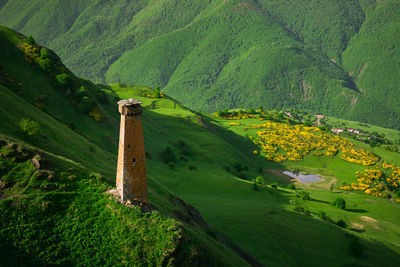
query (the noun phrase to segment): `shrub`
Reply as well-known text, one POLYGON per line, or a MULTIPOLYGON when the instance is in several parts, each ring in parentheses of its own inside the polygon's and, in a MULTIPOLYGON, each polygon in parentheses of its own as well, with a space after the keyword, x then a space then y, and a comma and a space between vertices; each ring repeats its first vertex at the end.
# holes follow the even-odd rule
POLYGON ((33 36, 29 36, 28 38, 27 36, 26 43, 30 45, 35 45, 36 43, 35 38, 34 40, 33 36))
POLYGON ((156 87, 154 91, 154 98, 160 98, 161 97, 160 92, 160 88, 158 87, 156 87))
POLYGON ((317 216, 325 221, 327 219, 326 212, 325 212, 321 210, 319 212, 318 210, 317 216))
POLYGON ((40 52, 41 56, 39 56, 43 59, 49 58, 50 56, 50 54, 47 48, 43 47, 40 52))
POLYGON ((168 165, 170 169, 175 169, 175 164, 173 162, 169 162, 168 165))
POLYGON ((72 81, 72 80, 69 74, 63 73, 64 74, 60 74, 56 76, 57 81, 61 86, 65 87, 69 86, 72 81))
POLYGON ((197 167, 193 165, 189 165, 188 168, 190 170, 196 170, 197 168, 197 167))
POLYGON ((79 104, 77 105, 77 109, 82 112, 85 113, 87 113, 91 111, 94 105, 94 101, 90 98, 86 96, 83 96, 79 104))
POLYGON ((255 114, 256 113, 254 109, 255 108, 250 107, 252 108, 249 108, 248 113, 253 114, 255 114))
POLYGON ((244 180, 248 180, 245 174, 246 173, 240 172, 238 175, 238 177, 244 180))
POLYGON ((175 163, 176 161, 176 156, 175 154, 169 146, 167 146, 165 150, 160 153, 161 160, 165 163, 171 163, 169 162, 175 163))
POLYGON ((82 98, 83 96, 87 96, 87 91, 85 87, 86 86, 81 86, 74 94, 75 97, 78 98, 82 98))
POLYGON ((40 68, 44 71, 47 72, 51 72, 53 63, 51 59, 49 58, 44 58, 46 59, 41 59, 38 64, 39 64, 40 68))
POLYGON ((279 183, 275 182, 271 184, 270 183, 270 187, 274 189, 277 189, 278 188, 278 184, 279 183))
POLYGON ((258 176, 255 180, 256 183, 259 184, 264 184, 265 183, 265 179, 261 176, 258 176))
POLYGON ((296 188, 295 184, 292 183, 288 185, 287 188, 291 190, 296 190, 296 188))
POLYGON ((185 157, 181 155, 179 158, 179 159, 183 161, 188 162, 188 159, 185 157))
POLYGON ((345 200, 339 197, 337 198, 332 202, 331 203, 332 206, 335 206, 339 208, 344 210, 346 208, 346 204, 345 200))
POLYGON ((297 194, 297 198, 298 197, 304 200, 311 200, 310 193, 302 190, 303 191, 299 191, 297 194))
POLYGON ((336 224, 340 227, 345 228, 346 227, 346 223, 343 219, 339 219, 341 220, 338 220, 336 224))
POLYGON ((41 128, 39 123, 35 121, 25 118, 19 122, 19 126, 23 133, 25 137, 33 137, 37 135, 39 133, 40 129, 41 128))
POLYGON ((295 211, 298 212, 304 212, 305 209, 304 208, 302 204, 298 203, 297 203, 294 208, 295 211))

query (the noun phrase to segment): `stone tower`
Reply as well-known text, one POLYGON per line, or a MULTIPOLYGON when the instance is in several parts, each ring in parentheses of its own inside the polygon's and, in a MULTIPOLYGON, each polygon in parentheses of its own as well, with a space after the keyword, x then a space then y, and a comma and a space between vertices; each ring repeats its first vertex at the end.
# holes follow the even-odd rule
POLYGON ((144 141, 142 123, 142 109, 138 100, 132 99, 122 100, 118 101, 119 109, 120 114, 121 112, 120 132, 117 172, 116 185, 122 200, 132 202, 136 201, 147 204, 148 200, 147 195, 147 181, 145 161, 144 141))

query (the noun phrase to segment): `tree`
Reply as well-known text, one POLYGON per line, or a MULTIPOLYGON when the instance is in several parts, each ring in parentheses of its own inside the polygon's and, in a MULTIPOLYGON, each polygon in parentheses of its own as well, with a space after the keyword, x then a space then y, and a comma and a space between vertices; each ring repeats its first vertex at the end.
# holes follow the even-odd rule
POLYGON ((333 206, 335 206, 339 208, 344 210, 346 208, 346 204, 345 200, 339 197, 335 199, 331 204, 333 206))
POLYGON ((75 93, 74 96, 77 98, 84 98, 82 97, 87 96, 87 91, 85 87, 85 86, 82 85, 75 93))
POLYGON ((160 153, 161 160, 165 163, 175 163, 176 161, 176 156, 172 149, 171 149, 168 145, 165 150, 160 153))
POLYGON ((19 122, 19 126, 23 133, 25 137, 33 137, 37 135, 39 133, 40 129, 41 128, 39 123, 35 121, 25 118, 19 122))
POLYGON ((292 183, 288 185, 287 188, 291 190, 295 190, 296 188, 295 184, 292 183))
POLYGON ((65 73, 61 74, 60 74, 56 76, 57 81, 61 86, 65 87, 69 86, 72 81, 70 75, 65 73))
POLYGON ((310 193, 302 190, 303 191, 299 191, 297 194, 297 198, 298 197, 304 200, 311 200, 310 193))
POLYGON ((154 98, 160 98, 161 97, 160 92, 160 88, 157 86, 154 91, 154 98))
POLYGON ((342 219, 341 219, 337 221, 337 225, 340 227, 345 228, 346 226, 346 222, 342 219))
POLYGON ((29 36, 28 38, 27 36, 26 43, 30 45, 35 45, 36 43, 35 38, 34 40, 33 36, 29 36))
POLYGON ((94 106, 95 105, 93 100, 87 96, 83 96, 80 102, 77 106, 78 110, 84 113, 87 113, 91 111, 94 106))
POLYGON ((278 188, 278 184, 279 183, 275 182, 271 184, 270 183, 270 187, 274 189, 277 189, 278 188))
POLYGON ((50 56, 50 54, 47 48, 43 47, 40 52, 41 52, 41 58, 44 59, 49 58, 50 56))
POLYGON ((261 176, 258 176, 255 181, 257 184, 264 184, 265 183, 265 179, 261 176))
POLYGON ((321 210, 317 213, 317 216, 324 220, 326 220, 327 219, 326 212, 325 212, 321 210))
POLYGON ((46 72, 51 72, 53 63, 51 59, 49 58, 44 58, 39 61, 39 65, 42 70, 46 72))

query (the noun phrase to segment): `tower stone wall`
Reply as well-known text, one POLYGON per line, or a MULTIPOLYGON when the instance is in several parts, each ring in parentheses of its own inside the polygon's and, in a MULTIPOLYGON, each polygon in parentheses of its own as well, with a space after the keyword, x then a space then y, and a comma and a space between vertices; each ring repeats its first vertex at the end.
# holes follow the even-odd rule
POLYGON ((122 100, 118 102, 119 108, 119 112, 121 113, 120 132, 116 185, 122 200, 122 201, 139 202, 147 204, 148 203, 147 192, 147 180, 145 160, 145 154, 142 121, 142 111, 141 104, 138 100, 132 99, 122 100))

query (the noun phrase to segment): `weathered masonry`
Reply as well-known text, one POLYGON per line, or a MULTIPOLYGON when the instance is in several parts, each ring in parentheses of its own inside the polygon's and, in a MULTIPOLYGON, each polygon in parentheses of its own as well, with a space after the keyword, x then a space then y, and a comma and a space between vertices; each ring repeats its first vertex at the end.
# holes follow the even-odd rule
POLYGON ((132 203, 135 201, 147 204, 148 200, 147 193, 147 179, 145 161, 144 139, 143 135, 142 118, 142 111, 141 102, 135 99, 128 99, 118 101, 119 111, 121 114, 120 133, 118 159, 116 185, 123 202, 128 201, 132 203))

